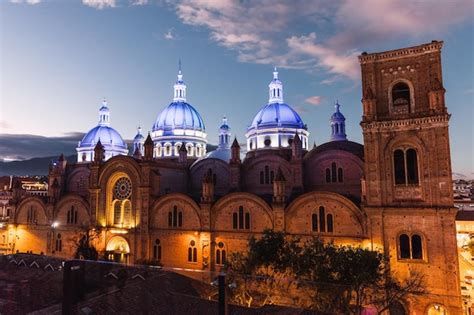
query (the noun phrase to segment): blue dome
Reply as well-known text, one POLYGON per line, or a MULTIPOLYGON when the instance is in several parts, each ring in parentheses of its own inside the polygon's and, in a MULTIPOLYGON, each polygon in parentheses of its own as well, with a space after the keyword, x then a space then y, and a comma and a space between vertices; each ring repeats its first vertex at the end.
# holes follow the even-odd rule
POLYGON ((188 103, 179 101, 181 102, 173 102, 162 111, 158 116, 154 125, 153 126, 152 131, 163 130, 165 136, 166 131, 170 131, 174 129, 189 129, 194 130, 205 131, 204 123, 200 115, 194 107, 188 103))
POLYGON ((125 143, 120 135, 116 130, 109 126, 98 125, 89 131, 83 138, 79 145, 79 148, 95 146, 100 139, 103 146, 107 148, 111 146, 126 149, 127 147, 126 143, 125 143))
POLYGON ((307 129, 298 113, 291 108, 288 104, 284 103, 272 103, 264 106, 255 116, 250 127, 247 129, 262 128, 286 127, 293 128, 302 128, 307 129))

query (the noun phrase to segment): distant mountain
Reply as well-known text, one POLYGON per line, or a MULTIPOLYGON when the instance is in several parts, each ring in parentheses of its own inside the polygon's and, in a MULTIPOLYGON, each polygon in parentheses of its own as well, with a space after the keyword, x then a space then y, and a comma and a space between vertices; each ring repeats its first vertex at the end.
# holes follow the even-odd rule
MULTIPOLYGON (((47 175, 50 162, 58 158, 58 156, 51 156, 49 157, 33 158, 28 160, 18 161, 14 161, 8 162, 0 161, 0 176, 11 175, 17 176, 38 175, 47 175)), ((71 155, 66 157, 68 162, 74 162, 78 159, 76 155, 71 155)))
MULTIPOLYGON (((6 161, 0 161, 0 176, 12 175, 17 176, 42 175, 47 175, 50 162, 58 158, 58 156, 51 156, 47 157, 34 158, 26 160, 5 162, 6 161)), ((69 163, 75 163, 77 160, 77 155, 73 154, 66 157, 66 158, 69 163)), ((207 151, 209 152, 216 149, 217 145, 207 144, 207 151)))

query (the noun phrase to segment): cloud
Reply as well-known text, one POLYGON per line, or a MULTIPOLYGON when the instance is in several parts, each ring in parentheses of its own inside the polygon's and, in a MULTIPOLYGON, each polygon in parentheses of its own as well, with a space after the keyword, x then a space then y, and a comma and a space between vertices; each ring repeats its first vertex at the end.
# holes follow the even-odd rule
POLYGON ((166 40, 174 40, 176 38, 174 34, 173 28, 170 29, 163 35, 166 40))
POLYGON ((323 99, 323 97, 321 96, 311 96, 305 99, 306 104, 307 103, 316 106, 320 105, 323 99))
POLYGON ((24 3, 28 4, 33 5, 41 3, 41 0, 10 0, 10 3, 14 3, 19 4, 24 3))
POLYGON ((437 35, 453 26, 468 20, 473 14, 471 0, 441 1, 430 0, 409 2, 398 0, 364 0, 354 1, 350 0, 329 2, 325 1, 293 1, 275 0, 271 1, 193 0, 183 0, 176 3, 170 2, 183 24, 208 28, 210 39, 220 45, 237 53, 237 59, 242 62, 276 65, 284 68, 301 69, 317 73, 328 73, 333 76, 325 83, 330 83, 345 77, 357 81, 360 77, 357 56, 361 50, 380 49, 380 43, 400 39, 408 40, 432 34, 437 35), (308 34, 307 29, 313 30, 308 34))
POLYGON ((116 0, 82 0, 82 2, 83 4, 99 10, 106 8, 112 8, 116 7, 117 3, 116 0))
POLYGON ((147 0, 136 0, 132 2, 132 5, 146 5, 150 2, 147 0))
POLYGON ((49 137, 24 134, 0 134, 0 160, 23 160, 38 157, 55 156, 63 153, 67 155, 74 154, 78 141, 82 139, 83 133, 72 132, 58 137, 49 137))

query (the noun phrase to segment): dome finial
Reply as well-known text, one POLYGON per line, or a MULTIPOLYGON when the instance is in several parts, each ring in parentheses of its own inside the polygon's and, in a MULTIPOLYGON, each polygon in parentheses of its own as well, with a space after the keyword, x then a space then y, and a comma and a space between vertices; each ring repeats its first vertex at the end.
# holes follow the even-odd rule
POLYGON ((269 87, 269 104, 276 103, 283 103, 283 87, 282 83, 278 78, 278 72, 276 66, 274 67, 273 76, 273 80, 270 82, 269 87))
POLYGON ((174 96, 173 101, 176 102, 186 102, 186 86, 183 80, 182 69, 181 59, 179 59, 178 66, 178 73, 177 77, 178 79, 174 85, 174 96))
POLYGON ((102 102, 102 105, 99 110, 99 125, 102 126, 109 126, 110 124, 110 112, 106 99, 104 98, 102 102))
POLYGON ((338 114, 340 111, 340 103, 339 105, 337 98, 335 104, 335 109, 338 114))

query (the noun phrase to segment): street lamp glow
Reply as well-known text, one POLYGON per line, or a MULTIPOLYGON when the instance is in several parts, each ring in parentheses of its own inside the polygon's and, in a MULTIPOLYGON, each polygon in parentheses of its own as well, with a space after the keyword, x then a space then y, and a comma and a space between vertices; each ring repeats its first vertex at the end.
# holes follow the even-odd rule
POLYGON ((51 226, 53 227, 51 228, 55 228, 58 227, 59 223, 56 221, 54 221, 51 226))

